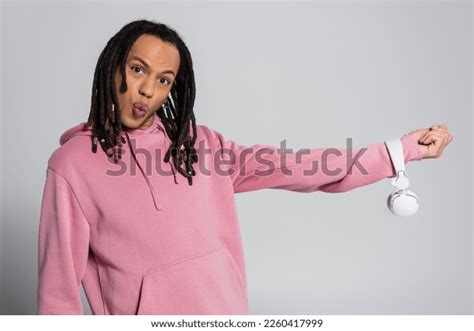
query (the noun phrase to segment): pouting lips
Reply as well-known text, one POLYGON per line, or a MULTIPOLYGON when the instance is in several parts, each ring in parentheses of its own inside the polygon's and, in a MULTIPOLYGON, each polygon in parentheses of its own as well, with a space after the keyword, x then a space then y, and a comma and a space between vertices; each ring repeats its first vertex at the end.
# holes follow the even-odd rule
POLYGON ((140 102, 136 102, 132 104, 134 105, 133 106, 138 108, 141 109, 146 112, 147 110, 148 112, 148 105, 146 103, 140 102))
POLYGON ((146 113, 146 111, 140 108, 137 108, 135 105, 133 108, 133 112, 135 116, 140 116, 140 117, 145 115, 146 113))

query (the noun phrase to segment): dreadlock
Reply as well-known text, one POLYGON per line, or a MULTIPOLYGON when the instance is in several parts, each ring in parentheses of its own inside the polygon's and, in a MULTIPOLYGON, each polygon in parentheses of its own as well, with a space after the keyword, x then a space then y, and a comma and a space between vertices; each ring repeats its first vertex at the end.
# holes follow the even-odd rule
POLYGON ((137 20, 127 24, 110 39, 100 55, 95 70, 92 90, 91 107, 87 125, 92 127, 92 151, 96 153, 98 140, 105 152, 111 148, 120 148, 125 141, 121 138, 122 127, 119 104, 115 88, 114 76, 118 66, 122 77, 119 92, 124 93, 127 89, 125 68, 128 54, 134 42, 143 34, 150 34, 158 37, 163 41, 172 43, 178 49, 180 57, 180 65, 176 79, 166 100, 163 105, 163 112, 159 109, 155 111, 160 118, 172 143, 165 155, 164 161, 169 162, 172 156, 172 163, 179 173, 188 179, 188 184, 192 186, 192 178, 195 174, 192 164, 199 161, 194 146, 196 139, 196 123, 193 108, 195 97, 195 84, 192 59, 189 51, 184 42, 175 30, 164 24, 146 20, 137 20), (193 134, 189 135, 191 123, 193 134), (181 168, 183 163, 186 169, 181 168))

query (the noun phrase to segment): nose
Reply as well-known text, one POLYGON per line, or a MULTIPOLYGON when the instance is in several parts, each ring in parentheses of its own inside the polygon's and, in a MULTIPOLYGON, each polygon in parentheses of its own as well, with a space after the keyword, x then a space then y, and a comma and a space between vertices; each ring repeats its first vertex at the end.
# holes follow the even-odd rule
POLYGON ((139 93, 147 97, 152 97, 153 95, 153 83, 154 83, 152 79, 148 79, 144 80, 139 89, 139 93), (151 85, 150 83, 151 81, 151 85))

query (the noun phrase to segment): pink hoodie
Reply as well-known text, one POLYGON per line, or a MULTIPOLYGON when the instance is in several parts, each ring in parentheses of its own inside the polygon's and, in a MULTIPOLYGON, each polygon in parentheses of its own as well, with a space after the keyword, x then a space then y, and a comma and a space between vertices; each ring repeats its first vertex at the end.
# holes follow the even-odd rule
MULTIPOLYGON (((248 314, 247 284, 242 245, 233 193, 269 188, 303 192, 343 192, 396 175, 384 142, 370 144, 360 158, 354 158, 361 148, 352 148, 352 162, 347 163, 348 149, 337 148, 340 154, 331 153, 323 166, 324 148, 311 149, 298 160, 294 153, 286 155, 286 163, 282 168, 276 146, 253 145, 249 148, 225 139, 222 134, 203 125, 197 125, 196 151, 204 147, 211 151, 194 164, 193 186, 189 186, 186 179, 161 160, 171 143, 159 118, 155 113, 153 125, 144 130, 137 129, 123 132, 125 153, 117 165, 98 146, 97 154, 91 151, 91 131, 82 123, 71 128, 62 134, 59 147, 54 151, 48 161, 39 226, 37 308, 37 314, 84 314, 79 294, 81 282, 93 314, 248 314), (213 162, 216 150, 234 154, 221 157, 221 164, 213 162), (302 173, 313 168, 313 160, 318 162, 317 171, 310 176, 302 173), (368 172, 362 175, 354 159, 368 172), (268 160, 273 160, 275 169, 270 170, 268 160), (268 151, 260 155, 243 153, 268 151), (336 174, 327 173, 338 168, 342 169, 336 174), (109 173, 122 170, 121 175, 109 173)), ((404 150, 405 162, 422 159, 417 143, 407 134, 401 137, 404 150)))

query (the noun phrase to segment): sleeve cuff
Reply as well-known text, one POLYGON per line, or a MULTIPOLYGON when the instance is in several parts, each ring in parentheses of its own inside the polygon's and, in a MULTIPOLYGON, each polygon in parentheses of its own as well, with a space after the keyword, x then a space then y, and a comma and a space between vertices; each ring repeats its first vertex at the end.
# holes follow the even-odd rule
POLYGON ((421 150, 417 142, 417 141, 410 136, 411 135, 405 134, 400 139, 402 143, 404 152, 405 160, 405 164, 409 161, 414 161, 414 160, 418 161, 422 160, 422 157, 421 150))

